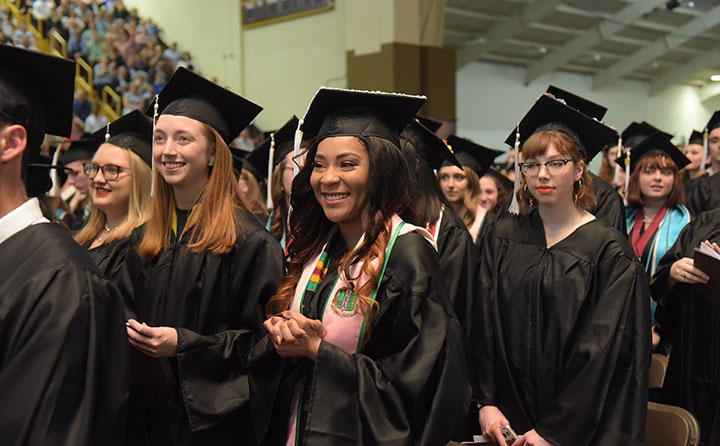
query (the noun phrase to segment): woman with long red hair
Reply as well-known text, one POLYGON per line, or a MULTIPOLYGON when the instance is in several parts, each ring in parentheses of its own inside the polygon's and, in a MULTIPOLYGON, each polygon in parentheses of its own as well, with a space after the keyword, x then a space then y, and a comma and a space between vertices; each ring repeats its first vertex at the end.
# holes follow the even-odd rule
POLYGON ((181 67, 156 98, 157 119, 154 131, 151 215, 146 224, 135 232, 140 274, 128 274, 136 280, 131 308, 136 315, 127 322, 128 341, 140 356, 133 370, 140 380, 131 390, 128 429, 128 444, 149 445, 236 444, 239 439, 250 445, 254 436, 249 410, 246 359, 250 348, 262 333, 265 305, 276 289, 282 273, 282 251, 270 235, 244 205, 233 170, 232 156, 227 144, 260 112, 260 107, 181 67), (150 380, 154 368, 159 379, 150 380))
MULTIPOLYGON (((318 136, 307 151, 307 161, 293 182, 288 272, 270 303, 265 327, 269 333, 253 350, 250 360, 253 401, 273 408, 264 445, 315 444, 447 444, 454 425, 467 413, 469 393, 462 352, 460 327, 447 296, 432 238, 411 209, 411 179, 397 136, 424 102, 424 97, 323 88, 314 97, 302 126, 303 133, 318 136)), ((263 426, 262 411, 254 408, 253 413, 263 426)))

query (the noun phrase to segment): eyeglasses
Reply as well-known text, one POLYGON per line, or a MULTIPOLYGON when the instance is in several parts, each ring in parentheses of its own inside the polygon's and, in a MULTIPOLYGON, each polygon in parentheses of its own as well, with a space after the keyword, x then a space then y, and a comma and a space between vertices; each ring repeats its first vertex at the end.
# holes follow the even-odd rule
POLYGON ((117 180, 121 171, 126 168, 110 164, 102 166, 99 166, 96 164, 88 162, 83 165, 83 169, 86 175, 90 180, 94 180, 100 170, 102 170, 103 176, 107 181, 113 181, 117 180))
POLYGON ((564 171, 565 167, 569 162, 574 161, 573 159, 562 159, 560 160, 552 160, 544 163, 540 163, 530 162, 519 163, 523 173, 527 176, 534 176, 539 174, 541 166, 545 166, 549 174, 560 174, 564 171))

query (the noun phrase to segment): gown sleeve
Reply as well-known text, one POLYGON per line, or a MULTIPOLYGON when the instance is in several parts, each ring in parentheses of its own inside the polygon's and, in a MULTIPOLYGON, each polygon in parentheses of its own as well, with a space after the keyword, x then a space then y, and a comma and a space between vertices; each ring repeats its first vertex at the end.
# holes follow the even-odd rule
POLYGON ((235 275, 231 290, 240 290, 242 295, 228 296, 228 300, 242 303, 239 308, 232 310, 218 308, 217 311, 237 311, 233 328, 208 335, 204 335, 185 328, 177 328, 178 337, 177 358, 179 381, 191 428, 197 430, 211 427, 245 404, 249 398, 247 360, 250 350, 264 331, 262 325, 266 303, 276 290, 283 272, 281 248, 264 229, 247 234, 242 244, 235 251, 231 270, 235 275))
POLYGON ((697 216, 704 211, 709 210, 705 207, 709 204, 711 196, 709 177, 701 177, 693 184, 690 190, 686 191, 686 201, 685 205, 693 216, 697 216))
POLYGON ((573 349, 566 353, 566 366, 556 379, 558 389, 533 428, 544 438, 556 445, 612 445, 616 444, 639 445, 644 443, 650 345, 649 291, 647 277, 640 264, 626 256, 613 256, 599 261, 593 288, 585 298, 592 314, 583 315, 588 324, 578 324, 576 342, 567 345, 573 349))
POLYGON ((597 203, 590 211, 595 216, 603 219, 611 226, 617 229, 622 235, 627 233, 626 225, 625 208, 621 196, 608 184, 598 177, 593 177, 593 181, 603 181, 604 184, 600 185, 595 192, 596 193, 597 203))
POLYGON ((0 436, 4 444, 43 445, 124 444, 125 414, 128 394, 127 373, 127 345, 121 298, 112 285, 94 273, 85 271, 70 264, 51 269, 26 271, 33 278, 11 294, 4 292, 0 309, 0 386, 2 393, 3 414, 0 418, 0 436), (14 302, 12 312, 7 312, 10 300, 14 302))

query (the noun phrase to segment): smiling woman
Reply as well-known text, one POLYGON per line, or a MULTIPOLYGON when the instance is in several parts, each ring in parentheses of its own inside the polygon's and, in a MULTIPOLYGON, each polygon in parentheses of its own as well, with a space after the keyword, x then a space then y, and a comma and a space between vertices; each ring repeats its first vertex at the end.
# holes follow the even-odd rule
MULTIPOLYGON (((267 308, 266 330, 270 333, 252 350, 250 384, 254 398, 273 408, 264 444, 447 444, 454 424, 466 413, 469 392, 461 349, 461 332, 446 293, 433 239, 411 210, 411 181, 398 136, 423 103, 423 97, 322 88, 317 92, 304 119, 303 131, 318 138, 307 150, 307 161, 293 182, 288 272, 267 308)), ((254 417, 263 413, 254 407, 254 417)))

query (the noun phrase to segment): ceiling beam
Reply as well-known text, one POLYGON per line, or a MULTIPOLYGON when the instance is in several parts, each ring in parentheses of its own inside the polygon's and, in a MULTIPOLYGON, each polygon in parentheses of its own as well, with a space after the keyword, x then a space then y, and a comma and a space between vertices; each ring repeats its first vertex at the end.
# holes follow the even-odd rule
POLYGON ((655 59, 659 57, 664 53, 679 46, 720 23, 720 6, 716 6, 705 14, 694 19, 676 29, 676 31, 658 39, 621 60, 594 76, 593 81, 593 89, 596 89, 612 82, 655 59))
POLYGON ((611 18, 603 21, 594 26, 589 30, 571 40, 530 66, 526 72, 525 83, 527 84, 547 73, 552 71, 565 64, 584 52, 600 43, 603 39, 620 31, 625 27, 622 23, 631 23, 665 1, 666 0, 640 0, 620 10, 611 18))
POLYGON ((485 42, 468 46, 457 52, 457 67, 458 69, 478 59, 483 55, 496 49, 502 45, 506 39, 511 37, 521 31, 527 24, 538 20, 551 13, 563 0, 538 0, 525 6, 511 16, 505 21, 497 24, 490 29, 485 35, 485 42))
POLYGON ((672 70, 668 73, 650 82, 650 94, 654 95, 673 85, 680 83, 702 70, 706 69, 720 63, 720 48, 716 48, 694 58, 688 62, 672 70))

